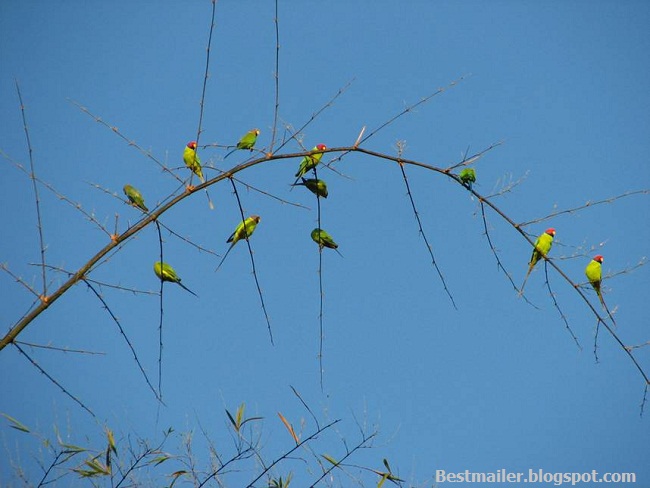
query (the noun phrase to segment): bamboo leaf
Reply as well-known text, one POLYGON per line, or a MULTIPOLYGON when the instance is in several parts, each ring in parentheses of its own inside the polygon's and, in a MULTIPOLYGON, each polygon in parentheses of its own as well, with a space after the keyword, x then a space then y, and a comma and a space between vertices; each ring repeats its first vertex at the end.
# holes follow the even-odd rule
POLYGON ((0 413, 3 417, 4 417, 11 423, 10 427, 23 432, 30 433, 30 432, 29 428, 14 418, 4 413, 0 413))
POLYGON ((294 430, 292 426, 283 415, 279 412, 278 411, 278 415, 285 426, 293 438, 297 445, 300 441, 294 430))

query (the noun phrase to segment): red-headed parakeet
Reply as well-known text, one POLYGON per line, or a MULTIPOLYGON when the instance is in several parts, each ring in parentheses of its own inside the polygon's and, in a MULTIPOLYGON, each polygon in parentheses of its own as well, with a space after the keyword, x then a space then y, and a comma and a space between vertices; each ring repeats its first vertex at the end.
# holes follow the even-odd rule
POLYGON ((184 285, 182 284, 180 279, 173 268, 169 264, 162 262, 158 261, 154 263, 153 269, 155 273, 161 281, 166 281, 176 283, 184 289, 192 294, 197 297, 197 295, 184 285))
POLYGON ((202 183, 205 182, 205 179, 202 172, 202 168, 200 159, 196 153, 197 145, 197 141, 190 141, 185 147, 183 155, 183 159, 185 164, 193 173, 197 175, 202 183))
POLYGON ((596 255, 589 263, 585 269, 585 273, 590 283, 596 292, 599 299, 604 308, 606 308, 602 295, 601 291, 602 271, 602 264, 605 258, 601 255, 596 255))
POLYGON ((529 267, 525 278, 519 293, 522 294, 527 280, 532 270, 539 260, 542 259, 542 256, 546 256, 552 247, 553 239, 556 233, 555 228, 549 228, 537 238, 529 263, 529 267))
POLYGON ((144 211, 145 213, 149 211, 144 202, 144 200, 140 192, 134 187, 126 183, 123 188, 125 194, 132 205, 144 211))
POLYGON ((323 151, 327 149, 326 144, 319 144, 311 150, 312 154, 306 156, 302 159, 298 170, 295 175, 297 184, 298 179, 308 172, 316 167, 319 163, 323 155, 323 152, 315 152, 318 151, 323 151))
POLYGON ((239 141, 236 146, 237 147, 225 155, 224 158, 225 159, 231 154, 235 151, 241 149, 247 149, 252 150, 256 142, 257 138, 260 133, 259 129, 255 128, 246 133, 239 141))

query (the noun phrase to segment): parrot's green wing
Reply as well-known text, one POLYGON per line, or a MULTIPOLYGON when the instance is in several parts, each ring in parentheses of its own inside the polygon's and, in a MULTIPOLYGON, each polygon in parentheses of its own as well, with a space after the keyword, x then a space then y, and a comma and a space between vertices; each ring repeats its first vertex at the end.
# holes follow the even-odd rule
POLYGON ((180 281, 180 280, 172 266, 166 263, 162 263, 158 261, 154 263, 154 271, 157 276, 163 281, 167 281, 176 283, 180 281))
POLYGON ((252 149, 256 142, 258 136, 260 132, 258 129, 253 129, 245 134, 240 140, 237 145, 237 149, 252 149))
POLYGON ((337 249, 338 245, 329 234, 325 231, 319 228, 315 228, 311 233, 311 237, 321 248, 326 247, 332 249, 337 249))
POLYGON ((146 206, 143 198, 140 192, 135 188, 128 184, 122 188, 125 194, 133 206, 135 206, 146 212, 150 211, 146 206))
POLYGON ((322 180, 313 178, 311 179, 307 179, 303 177, 301 183, 295 183, 291 186, 304 186, 317 196, 324 198, 328 198, 328 191, 326 183, 322 180))
POLYGON ((248 238, 253 234, 258 223, 260 222, 261 218, 256 215, 252 215, 243 221, 239 223, 235 230, 228 239, 227 242, 232 242, 233 245, 241 239, 248 238))
MULTIPOLYGON (((316 153, 309 155, 305 156, 301 161, 299 168, 295 176, 296 178, 300 178, 309 171, 317 166, 322 158, 323 153, 316 153)), ((311 151, 318 151, 320 147, 316 146, 311 151)))
POLYGON ((206 182, 202 172, 202 168, 200 159, 196 152, 195 148, 191 148, 189 144, 185 148, 183 155, 183 159, 186 166, 197 176, 198 176, 201 182, 206 182))
POLYGON ((462 183, 471 189, 473 184, 476 180, 476 171, 472 168, 465 168, 459 173, 459 177, 462 183))
POLYGON ((601 292, 602 270, 601 263, 594 259, 592 259, 585 269, 585 273, 590 283, 596 292, 602 303, 603 300, 601 292))
POLYGON ((536 239, 530 260, 528 270, 518 295, 522 295, 527 279, 537 262, 544 256, 546 256, 551 249, 553 242, 555 231, 553 228, 549 228, 536 239))
POLYGON ((181 283, 181 279, 177 275, 175 271, 171 265, 157 261, 154 264, 154 271, 160 280, 165 281, 176 283, 184 289, 198 298, 198 295, 181 283))

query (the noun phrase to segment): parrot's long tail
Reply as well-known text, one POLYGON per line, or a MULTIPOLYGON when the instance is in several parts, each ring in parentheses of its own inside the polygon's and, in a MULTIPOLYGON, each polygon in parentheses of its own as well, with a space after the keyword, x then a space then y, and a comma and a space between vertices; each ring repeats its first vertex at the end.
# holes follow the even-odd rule
POLYGON ((198 295, 192 291, 184 285, 179 281, 177 283, 184 289, 193 295, 198 298, 198 295))
POLYGON ((229 253, 233 247, 235 243, 232 243, 223 257, 215 270, 215 272, 219 271, 219 270, 229 253))
POLYGON ((239 148, 235 147, 234 149, 230 151, 225 155, 223 159, 225 160, 225 159, 239 148))
POLYGON ((615 320, 612 314, 608 308, 604 300, 601 292, 599 290, 598 295, 599 299, 603 308, 607 313, 615 328, 617 328, 617 325, 615 320))
POLYGON ((534 266, 530 265, 524 280, 521 287, 519 291, 519 296, 522 296, 524 292, 524 288, 526 284, 528 278, 534 266))

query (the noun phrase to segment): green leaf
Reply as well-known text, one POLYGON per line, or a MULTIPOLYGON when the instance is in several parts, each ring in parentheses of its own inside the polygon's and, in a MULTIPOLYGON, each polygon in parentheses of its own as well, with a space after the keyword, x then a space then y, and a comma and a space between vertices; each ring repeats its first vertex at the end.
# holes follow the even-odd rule
POLYGON ((380 480, 377 486, 377 488, 381 488, 387 479, 389 478, 389 474, 387 473, 385 473, 380 480))
POLYGON ((337 462, 334 458, 327 454, 322 454, 322 457, 333 465, 336 466, 338 465, 338 460, 337 462))
POLYGON ((149 464, 153 464, 157 466, 158 465, 170 459, 172 457, 166 454, 163 454, 152 459, 147 463, 149 464))
POLYGON ((14 428, 15 429, 26 433, 30 433, 30 432, 29 428, 14 418, 4 413, 0 413, 0 415, 1 415, 7 419, 11 423, 10 427, 14 428))
POLYGON ((117 456, 117 451, 114 436, 112 431, 107 427, 105 427, 105 431, 107 436, 109 450, 116 454, 117 456))
POLYGON ((227 415, 233 426, 236 431, 238 432, 239 430, 237 423, 233 417, 227 409, 226 410, 227 415))

